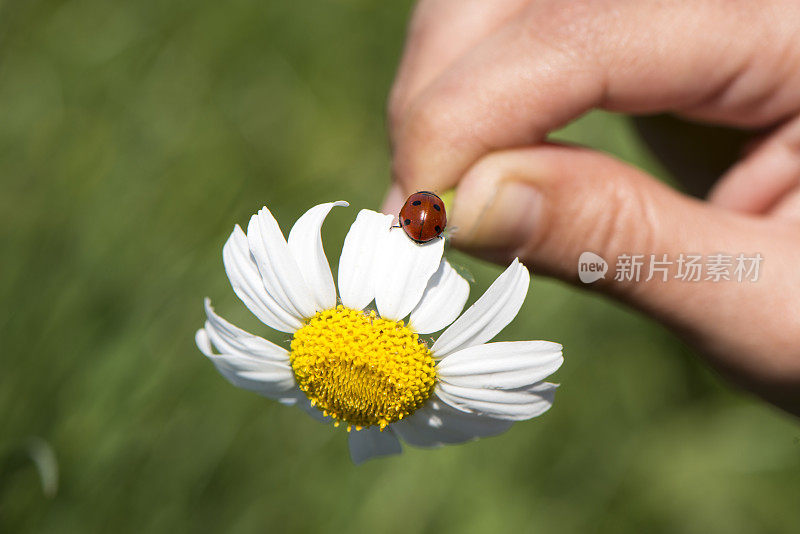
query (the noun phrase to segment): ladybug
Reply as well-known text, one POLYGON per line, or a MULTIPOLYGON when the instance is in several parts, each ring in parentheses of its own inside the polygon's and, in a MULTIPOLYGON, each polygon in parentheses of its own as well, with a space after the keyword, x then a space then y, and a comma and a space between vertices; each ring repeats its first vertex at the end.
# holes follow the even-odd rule
POLYGON ((440 236, 446 227, 446 215, 444 203, 440 197, 429 191, 420 191, 409 196, 399 213, 399 223, 409 238, 418 243, 426 243, 440 236))

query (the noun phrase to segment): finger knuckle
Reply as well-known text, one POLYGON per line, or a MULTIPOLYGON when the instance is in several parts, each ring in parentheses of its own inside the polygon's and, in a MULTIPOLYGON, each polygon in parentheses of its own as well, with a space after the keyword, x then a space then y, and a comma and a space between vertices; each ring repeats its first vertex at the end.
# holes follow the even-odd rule
POLYGON ((447 96, 440 93, 433 97, 420 100, 405 112, 402 125, 402 136, 403 142, 411 146, 426 145, 437 138, 452 120, 450 109, 446 102, 447 96))
POLYGON ((597 204, 599 211, 593 225, 588 226, 591 230, 590 242, 595 243, 597 248, 612 257, 621 254, 655 253, 656 239, 659 224, 652 197, 635 184, 621 184, 614 180, 606 180, 601 187, 606 191, 595 191, 603 201, 597 204))
POLYGON ((571 55, 586 57, 595 50, 599 39, 608 33, 606 29, 614 15, 614 9, 604 0, 557 0, 533 4, 527 14, 525 27, 528 31, 528 37, 540 43, 544 41, 547 46, 571 55))

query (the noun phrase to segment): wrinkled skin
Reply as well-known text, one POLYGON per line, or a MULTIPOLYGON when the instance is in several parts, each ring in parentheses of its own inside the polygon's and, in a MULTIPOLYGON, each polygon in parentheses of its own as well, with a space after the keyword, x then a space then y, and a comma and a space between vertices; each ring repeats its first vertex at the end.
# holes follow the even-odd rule
POLYGON ((726 376, 788 411, 800 415, 800 38, 800 4, 794 0, 753 1, 738 0, 423 0, 416 7, 389 106, 394 182, 385 200, 387 213, 395 213, 408 193, 419 190, 443 191, 456 186, 452 224, 460 229, 452 238, 456 247, 503 264, 517 256, 543 273, 577 283, 577 259, 583 251, 594 251, 612 262, 619 254, 762 253, 764 260, 758 283, 615 282, 611 276, 590 286, 649 314, 675 330, 726 376), (709 125, 733 127, 744 132, 727 137, 716 132, 691 144, 684 130, 658 133, 651 120, 640 123, 646 138, 679 163, 672 167, 691 192, 701 194, 717 177, 704 201, 675 191, 635 168, 594 150, 543 142, 549 132, 596 108, 638 115, 664 113, 709 125), (736 162, 708 165, 697 155, 681 158, 681 143, 696 150, 706 143, 731 140, 736 162))

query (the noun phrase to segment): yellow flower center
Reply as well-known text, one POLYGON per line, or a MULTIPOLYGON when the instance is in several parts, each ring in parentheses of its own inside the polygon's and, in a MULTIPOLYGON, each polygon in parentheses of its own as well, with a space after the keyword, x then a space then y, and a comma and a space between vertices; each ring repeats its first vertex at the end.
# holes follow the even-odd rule
POLYGON ((349 432, 352 424, 357 430, 370 426, 379 426, 381 430, 387 425, 411 414, 423 404, 432 393, 435 381, 435 364, 431 352, 419 339, 418 334, 400 322, 377 317, 374 311, 369 314, 340 305, 335 308, 319 312, 295 333, 291 346, 290 360, 298 386, 324 414, 332 417, 336 426, 345 421, 349 432))

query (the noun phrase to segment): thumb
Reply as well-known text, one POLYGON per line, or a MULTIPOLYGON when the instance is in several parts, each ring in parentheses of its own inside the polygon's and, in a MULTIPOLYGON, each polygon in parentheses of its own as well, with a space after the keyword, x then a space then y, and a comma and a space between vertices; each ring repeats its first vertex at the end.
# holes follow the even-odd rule
POLYGON ((800 257, 796 224, 774 217, 748 215, 686 197, 630 166, 600 153, 573 147, 547 145, 490 154, 471 167, 458 184, 451 213, 454 244, 467 251, 503 263, 519 256, 533 272, 548 274, 581 285, 577 266, 582 252, 593 252, 609 262, 606 277, 588 285, 626 302, 672 327, 725 375, 795 413, 799 413, 800 360, 797 356, 800 318, 796 303, 800 296, 795 280, 800 257), (758 279, 737 280, 736 267, 740 253, 744 257, 760 257, 758 279), (681 255, 701 257, 701 277, 677 278, 681 255), (623 256, 640 255, 643 264, 639 275, 617 277, 623 256), (730 261, 727 280, 711 275, 714 257, 725 255, 730 261), (649 275, 653 265, 652 256, 666 263, 667 277, 649 275))
MULTIPOLYGON (((774 306, 774 293, 781 293, 763 273, 758 283, 736 283, 733 264, 728 269, 732 281, 708 279, 704 269, 699 280, 677 278, 679 256, 701 255, 706 267, 713 254, 729 254, 733 263, 740 252, 752 257, 759 252, 767 263, 786 264, 787 251, 796 249, 790 231, 768 219, 731 212, 680 194, 637 169, 589 149, 552 145, 498 152, 483 158, 466 173, 457 186, 451 217, 454 245, 468 252, 503 264, 519 256, 532 270, 580 285, 578 266, 581 253, 593 252, 608 262, 608 273, 589 287, 611 294, 681 330, 703 337, 727 313, 741 313, 747 308, 774 306), (616 277, 623 256, 641 255, 641 272, 635 277, 629 268, 622 277, 616 277), (651 255, 660 260, 672 261, 650 276, 651 255)), ((770 274, 778 275, 775 264, 770 274)))

